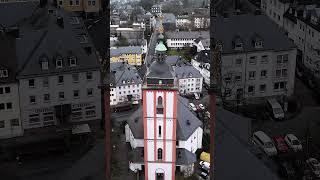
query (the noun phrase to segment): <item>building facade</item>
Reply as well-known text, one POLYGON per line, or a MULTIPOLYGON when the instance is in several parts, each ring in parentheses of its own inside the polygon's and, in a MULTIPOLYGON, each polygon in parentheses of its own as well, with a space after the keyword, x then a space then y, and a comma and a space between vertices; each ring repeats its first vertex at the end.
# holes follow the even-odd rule
POLYGON ((102 11, 102 4, 101 0, 67 0, 58 0, 57 2, 59 7, 62 8, 67 11, 77 12, 94 13, 100 13, 98 12, 102 11))
POLYGON ((142 80, 138 74, 137 70, 132 66, 126 63, 118 62, 114 63, 110 63, 110 68, 112 76, 112 84, 110 84, 111 89, 110 92, 110 105, 114 106, 116 105, 128 103, 132 103, 135 101, 140 101, 142 98, 142 80))
POLYGON ((241 101, 268 97, 291 96, 294 90, 294 85, 296 61, 297 50, 295 45, 284 35, 280 32, 275 24, 265 16, 239 15, 227 19, 221 18, 216 19, 215 37, 222 43, 221 71, 222 81, 222 90, 221 94, 225 99, 241 101), (244 24, 255 22, 255 27, 249 27, 236 30, 236 24, 240 22, 244 24), (244 34, 249 35, 249 38, 244 36, 244 34), (273 43, 278 41, 277 46, 273 43), (229 37, 225 36, 227 33, 229 37))
POLYGON ((59 11, 60 16, 57 17, 50 13, 44 12, 37 20, 35 24, 42 22, 45 17, 48 21, 45 27, 51 27, 46 30, 45 28, 35 31, 26 27, 22 33, 26 35, 17 40, 17 45, 19 58, 21 69, 18 74, 20 103, 22 124, 24 129, 37 128, 56 125, 61 126, 72 124, 84 123, 88 121, 101 119, 101 92, 98 88, 100 81, 100 66, 99 59, 87 35, 84 42, 83 36, 87 31, 76 31, 80 34, 74 33, 75 29, 81 29, 84 24, 80 21, 75 24, 68 20, 76 18, 72 14, 64 11, 59 11), (27 42, 30 48, 24 47, 27 42))
POLYGON ((209 35, 209 31, 180 31, 178 32, 166 32, 167 40, 167 44, 168 48, 172 48, 176 49, 180 48, 190 47, 193 45, 194 45, 196 39, 200 37, 204 39, 210 39, 209 35))
POLYGON ((210 63, 211 65, 210 56, 210 51, 206 50, 202 50, 204 51, 200 51, 191 61, 192 66, 199 71, 203 78, 203 80, 206 85, 210 85, 210 63))
POLYGON ((174 73, 178 83, 179 93, 184 95, 188 94, 201 93, 202 91, 203 82, 203 78, 199 71, 196 69, 190 64, 181 64, 174 67, 174 73))
POLYGON ((143 61, 142 58, 142 48, 139 46, 129 46, 125 47, 120 47, 113 49, 115 48, 110 49, 110 61, 111 63, 118 62, 125 62, 131 65, 136 66, 141 66, 143 61))

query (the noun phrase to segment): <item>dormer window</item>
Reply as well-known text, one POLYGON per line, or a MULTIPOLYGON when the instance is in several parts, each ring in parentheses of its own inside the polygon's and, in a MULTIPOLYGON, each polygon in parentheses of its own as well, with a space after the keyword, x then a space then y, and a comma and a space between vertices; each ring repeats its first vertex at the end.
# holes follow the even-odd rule
POLYGON ((4 69, 2 70, 0 70, 0 78, 7 78, 8 76, 8 70, 4 69))
POLYGON ((235 38, 234 36, 233 42, 232 42, 234 50, 242 50, 243 48, 243 42, 241 38, 239 37, 241 36, 236 36, 235 38))
POLYGON ((63 61, 61 57, 58 57, 56 61, 56 68, 62 68, 63 66, 63 61))
POLYGON ((77 65, 77 62, 76 57, 70 57, 69 59, 69 63, 71 67, 73 67, 77 65))
POLYGON ((126 84, 126 81, 124 80, 121 82, 124 84, 126 84))
POLYGON ((256 42, 255 43, 255 48, 262 48, 263 43, 261 42, 263 41, 258 41, 256 42))
POLYGON ((42 70, 48 70, 48 61, 42 61, 41 64, 42 70))
POLYGON ((263 40, 258 34, 254 34, 253 38, 252 39, 252 46, 254 46, 256 48, 262 48, 263 46, 263 40))

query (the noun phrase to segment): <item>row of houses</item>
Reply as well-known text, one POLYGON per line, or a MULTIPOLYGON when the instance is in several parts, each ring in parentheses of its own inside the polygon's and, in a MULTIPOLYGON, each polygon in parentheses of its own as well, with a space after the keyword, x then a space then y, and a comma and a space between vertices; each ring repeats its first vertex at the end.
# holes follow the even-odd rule
MULTIPOLYGON (((1 37, 1 44, 0 81, 0 138, 8 138, 23 135, 24 131, 35 128, 41 128, 49 126, 67 126, 101 119, 101 91, 98 87, 100 83, 100 65, 99 58, 84 27, 82 20, 76 14, 52 7, 42 7, 36 6, 33 13, 28 16, 17 17, 15 24, 20 26, 8 26, 2 29, 0 33, 1 37), (20 21, 22 17, 25 21, 20 21)), ((8 15, 3 13, 7 13, 0 10, 1 17, 8 15)), ((15 12, 15 6, 11 6, 11 12, 15 12)), ((0 8, 7 8, 9 7, 1 4, 0 8)), ((26 12, 32 10, 27 8, 26 12)))

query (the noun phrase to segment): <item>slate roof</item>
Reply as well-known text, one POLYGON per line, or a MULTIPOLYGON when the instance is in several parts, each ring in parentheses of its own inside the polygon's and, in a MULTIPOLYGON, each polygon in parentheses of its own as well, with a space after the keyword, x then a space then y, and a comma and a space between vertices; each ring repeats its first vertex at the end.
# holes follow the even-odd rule
POLYGON ((267 50, 275 50, 273 51, 289 50, 295 48, 295 46, 284 33, 284 31, 280 30, 276 24, 265 15, 239 15, 235 16, 231 16, 230 18, 217 17, 212 24, 215 24, 214 29, 212 33, 214 39, 222 42, 223 46, 223 53, 236 53, 240 51, 234 50, 233 44, 235 37, 240 37, 243 44, 243 51, 239 52, 245 52, 267 50), (263 48, 256 49, 253 45, 252 41, 255 36, 256 33, 263 38, 263 48))
POLYGON ((119 47, 115 49, 110 49, 110 57, 121 56, 119 55, 126 54, 141 54, 142 52, 142 50, 140 46, 127 46, 123 47, 119 47))
POLYGON ((31 18, 31 21, 26 22, 21 28, 21 38, 16 40, 17 46, 17 51, 19 62, 19 69, 18 78, 22 78, 30 76, 37 76, 53 74, 78 72, 90 70, 99 70, 100 68, 99 59, 87 33, 81 20, 81 18, 78 18, 80 24, 71 24, 71 18, 76 17, 72 14, 61 10, 58 11, 59 16, 63 17, 63 21, 64 26, 63 28, 58 25, 55 13, 48 13, 48 10, 44 9, 39 9, 36 17, 31 18), (40 62, 42 58, 46 58, 49 63, 49 70, 42 70, 40 62), (77 58, 77 65, 71 68, 68 64, 68 59, 73 56, 77 58), (59 56, 63 59, 63 68, 55 68, 55 62, 59 56), (80 37, 86 36, 87 42, 81 43, 80 37), (90 48, 91 50, 87 52, 86 48, 90 48))
POLYGON ((0 78, 0 84, 4 84, 8 83, 15 82, 15 79, 17 68, 16 69, 17 64, 15 48, 15 37, 12 36, 6 33, 0 32, 0 47, 1 51, 0 56, 0 69, 3 69, 8 70, 8 77, 6 78, 0 78))
POLYGON ((167 39, 196 39, 200 37, 204 38, 205 39, 210 39, 210 36, 209 31, 183 31, 175 32, 171 31, 169 32, 165 32, 167 39))
POLYGON ((174 65, 179 61, 180 57, 178 56, 167 56, 166 59, 166 63, 172 66, 173 65, 174 65))
POLYGON ((39 2, 35 1, 29 1, 25 2, 16 2, 4 3, 0 3, 0 24, 4 25, 7 27, 14 26, 19 24, 24 20, 32 15, 34 11, 38 8, 39 4, 39 2))
POLYGON ((164 62, 165 63, 158 62, 157 60, 153 60, 153 61, 150 66, 147 70, 147 74, 146 75, 147 78, 156 78, 169 79, 173 79, 174 76, 173 73, 172 67, 168 65, 168 64, 164 62))
POLYGON ((111 78, 115 78, 110 81, 115 83, 114 84, 115 86, 119 86, 131 84, 141 84, 142 82, 141 78, 136 69, 132 66, 126 63, 120 62, 113 62, 115 63, 110 63, 110 70, 113 75, 111 78), (125 81, 125 84, 123 84, 123 81, 125 81))
MULTIPOLYGON (((195 162, 196 162, 196 155, 185 149, 179 148, 177 148, 176 151, 176 165, 189 165, 195 162)), ((129 161, 135 163, 139 163, 143 164, 144 163, 144 159, 142 155, 144 150, 144 148, 143 147, 139 147, 134 149, 129 152, 129 161)))
POLYGON ((198 70, 194 67, 191 65, 186 64, 182 64, 179 66, 174 67, 175 78, 176 76, 178 79, 189 78, 201 78, 202 76, 198 70))
MULTIPOLYGON (((179 96, 178 99, 177 130, 177 139, 182 140, 187 140, 197 128, 202 127, 202 123, 189 109, 188 104, 188 100, 184 98, 179 96), (190 125, 187 124, 187 120, 189 120, 190 124, 190 125)), ((140 106, 132 115, 128 120, 127 122, 132 132, 134 137, 137 139, 143 139, 143 129, 142 106, 140 106)))

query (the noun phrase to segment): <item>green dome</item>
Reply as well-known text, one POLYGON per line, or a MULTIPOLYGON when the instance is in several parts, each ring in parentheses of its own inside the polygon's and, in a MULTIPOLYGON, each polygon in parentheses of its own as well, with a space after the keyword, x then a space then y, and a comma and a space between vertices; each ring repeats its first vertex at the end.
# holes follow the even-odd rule
POLYGON ((165 45, 164 45, 162 41, 161 40, 157 46, 156 46, 155 50, 158 52, 163 52, 167 51, 167 49, 165 45))

